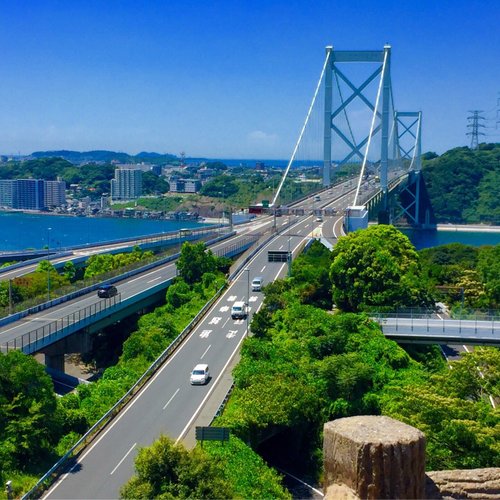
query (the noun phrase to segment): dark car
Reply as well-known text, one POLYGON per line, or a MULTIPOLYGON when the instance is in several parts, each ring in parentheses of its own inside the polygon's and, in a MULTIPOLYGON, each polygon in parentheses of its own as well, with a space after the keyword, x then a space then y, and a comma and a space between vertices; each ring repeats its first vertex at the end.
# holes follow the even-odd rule
POLYGON ((103 285, 98 289, 97 296, 101 298, 109 298, 115 296, 118 292, 116 287, 112 285, 103 285))

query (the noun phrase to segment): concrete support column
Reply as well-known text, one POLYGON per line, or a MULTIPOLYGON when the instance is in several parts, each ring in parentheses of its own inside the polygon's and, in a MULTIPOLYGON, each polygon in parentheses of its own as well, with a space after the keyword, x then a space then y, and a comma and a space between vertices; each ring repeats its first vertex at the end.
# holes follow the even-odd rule
POLYGON ((405 499, 424 498, 425 490, 425 438, 422 432, 406 424, 385 416, 360 416, 356 417, 343 418, 324 424, 324 470, 325 482, 324 486, 325 498, 333 499, 344 498, 383 499, 405 499))
POLYGON ((44 353, 45 359, 45 366, 46 366, 54 370, 56 370, 64 373, 65 366, 65 362, 64 353, 52 354, 44 353))

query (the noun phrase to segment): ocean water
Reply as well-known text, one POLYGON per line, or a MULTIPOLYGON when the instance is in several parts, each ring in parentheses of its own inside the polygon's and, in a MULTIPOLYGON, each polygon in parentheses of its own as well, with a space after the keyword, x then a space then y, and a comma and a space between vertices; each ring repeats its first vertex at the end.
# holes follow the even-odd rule
POLYGON ((48 243, 51 248, 56 248, 114 240, 122 238, 147 235, 178 230, 182 228, 188 228, 201 227, 205 225, 196 222, 122 218, 102 218, 62 216, 35 214, 0 212, 0 251, 9 251, 46 248, 48 243))
POLYGON ((406 230, 401 231, 408 236, 417 250, 452 243, 460 243, 472 246, 495 245, 500 244, 500 232, 485 232, 451 231, 426 231, 406 230))

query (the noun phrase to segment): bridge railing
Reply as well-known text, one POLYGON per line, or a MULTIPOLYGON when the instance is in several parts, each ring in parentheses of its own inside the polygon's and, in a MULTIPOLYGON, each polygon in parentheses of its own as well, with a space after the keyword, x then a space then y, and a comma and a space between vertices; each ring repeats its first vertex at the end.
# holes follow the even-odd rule
POLYGON ((77 311, 32 330, 13 339, 0 344, 0 351, 5 352, 15 349, 32 352, 44 345, 44 340, 57 334, 64 336, 64 331, 70 327, 73 329, 82 327, 89 323, 89 319, 93 319, 95 316, 104 312, 111 312, 121 301, 121 293, 116 296, 96 302, 77 311))

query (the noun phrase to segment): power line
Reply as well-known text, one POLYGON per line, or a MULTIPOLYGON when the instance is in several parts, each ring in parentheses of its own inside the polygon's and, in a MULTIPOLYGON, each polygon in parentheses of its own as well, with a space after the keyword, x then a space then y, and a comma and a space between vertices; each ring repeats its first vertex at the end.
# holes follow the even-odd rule
POLYGON ((471 131, 466 133, 466 135, 471 136, 471 149, 478 149, 479 139, 478 141, 480 135, 484 136, 486 134, 483 132, 479 132, 480 128, 485 128, 485 125, 479 120, 485 120, 485 117, 480 114, 485 112, 481 110, 473 110, 468 112, 472 114, 467 117, 468 122, 467 128, 471 129, 471 131))

